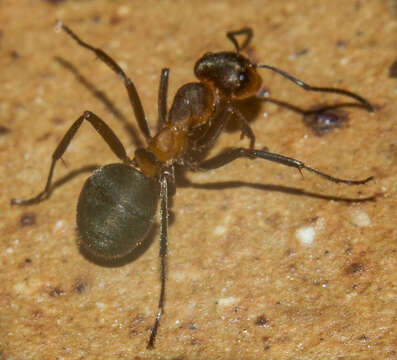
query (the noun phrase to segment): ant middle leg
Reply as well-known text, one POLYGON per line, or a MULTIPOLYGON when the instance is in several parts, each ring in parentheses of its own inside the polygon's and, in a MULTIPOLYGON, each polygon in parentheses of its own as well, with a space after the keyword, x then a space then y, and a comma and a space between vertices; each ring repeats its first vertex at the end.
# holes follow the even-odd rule
POLYGON ((272 153, 264 150, 251 149, 245 148, 232 148, 234 149, 229 149, 199 164, 197 170, 205 171, 221 167, 239 158, 258 159, 256 158, 272 161, 284 165, 296 168, 301 172, 303 168, 334 183, 342 183, 350 185, 359 185, 367 183, 369 181, 375 178, 371 176, 362 180, 350 180, 337 178, 305 165, 304 163, 298 160, 281 155, 276 153, 272 153))
POLYGON ((62 157, 74 136, 84 120, 88 121, 107 143, 113 152, 119 159, 125 163, 130 163, 131 161, 127 155, 124 147, 113 131, 106 123, 93 113, 89 111, 85 111, 72 125, 59 143, 52 156, 52 161, 44 190, 34 197, 26 200, 14 198, 10 200, 12 205, 29 205, 40 202, 46 199, 50 194, 51 183, 56 162, 62 157))
POLYGON ((82 40, 69 28, 60 21, 56 24, 61 28, 70 36, 81 46, 91 51, 114 72, 118 75, 124 80, 124 84, 126 88, 130 101, 132 107, 137 121, 141 131, 145 137, 145 138, 149 139, 151 137, 150 132, 147 121, 142 104, 137 91, 133 82, 125 73, 119 65, 107 54, 103 50, 94 47, 90 45, 82 40))
POLYGON ((253 149, 255 146, 255 142, 256 140, 255 135, 250 126, 248 122, 244 116, 239 110, 234 107, 230 107, 229 110, 231 113, 235 115, 239 124, 241 132, 241 140, 246 135, 250 142, 250 149, 253 149))

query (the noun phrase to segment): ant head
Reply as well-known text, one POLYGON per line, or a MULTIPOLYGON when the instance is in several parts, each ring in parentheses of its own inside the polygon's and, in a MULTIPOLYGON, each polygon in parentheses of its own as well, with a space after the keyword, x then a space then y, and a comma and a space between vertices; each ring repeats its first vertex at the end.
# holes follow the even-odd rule
POLYGON ((200 81, 212 83, 217 89, 221 90, 224 94, 232 99, 241 100, 255 95, 260 88, 262 80, 256 70, 256 65, 251 62, 244 56, 236 52, 219 52, 217 53, 208 53, 203 56, 196 62, 194 71, 196 76, 200 81))

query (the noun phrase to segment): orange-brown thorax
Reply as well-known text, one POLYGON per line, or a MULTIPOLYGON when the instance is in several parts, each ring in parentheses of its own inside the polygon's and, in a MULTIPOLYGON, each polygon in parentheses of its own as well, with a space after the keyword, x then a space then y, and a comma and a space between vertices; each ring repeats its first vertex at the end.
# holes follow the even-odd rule
POLYGON ((153 177, 157 175, 159 170, 159 164, 166 167, 173 164, 181 158, 192 144, 188 140, 193 130, 205 124, 209 126, 211 119, 216 108, 217 100, 217 94, 216 90, 211 84, 197 83, 189 83, 184 85, 178 90, 168 115, 168 118, 166 123, 155 136, 150 139, 145 151, 138 150, 135 154, 135 160, 146 176, 153 177))

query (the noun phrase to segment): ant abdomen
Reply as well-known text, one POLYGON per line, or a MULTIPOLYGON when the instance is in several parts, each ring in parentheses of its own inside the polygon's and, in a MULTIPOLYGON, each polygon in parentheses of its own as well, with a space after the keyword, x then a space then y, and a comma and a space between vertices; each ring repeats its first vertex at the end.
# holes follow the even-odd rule
POLYGON ((252 63, 246 58, 238 53, 234 52, 218 52, 216 53, 208 53, 203 56, 196 62, 194 70, 196 77, 201 81, 205 83, 211 83, 226 95, 232 99, 236 99, 240 100, 254 96, 259 91, 262 81, 256 70, 256 65, 252 63))
POLYGON ((80 245, 90 253, 99 258, 113 259, 123 257, 135 249, 141 243, 152 226, 157 208, 158 196, 157 184, 135 168, 121 163, 116 163, 103 166, 96 170, 86 181, 80 194, 77 209, 77 225, 80 238, 80 245))

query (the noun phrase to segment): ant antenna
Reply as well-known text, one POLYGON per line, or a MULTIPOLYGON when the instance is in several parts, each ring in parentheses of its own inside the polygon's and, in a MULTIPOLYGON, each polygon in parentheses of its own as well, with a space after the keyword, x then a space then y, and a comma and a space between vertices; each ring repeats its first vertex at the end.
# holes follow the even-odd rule
POLYGON ((352 98, 358 101, 364 105, 370 112, 375 112, 375 108, 364 98, 356 94, 349 91, 337 88, 319 87, 313 87, 309 85, 287 73, 275 67, 269 65, 263 64, 255 64, 259 68, 264 68, 270 70, 279 74, 291 81, 305 90, 310 91, 335 93, 347 96, 352 98))
POLYGON ((236 53, 238 53, 246 48, 250 42, 253 36, 253 32, 252 28, 247 27, 236 31, 230 31, 226 33, 226 35, 230 41, 234 44, 236 51, 236 53), (241 46, 238 43, 236 37, 239 35, 245 35, 245 39, 241 46))

